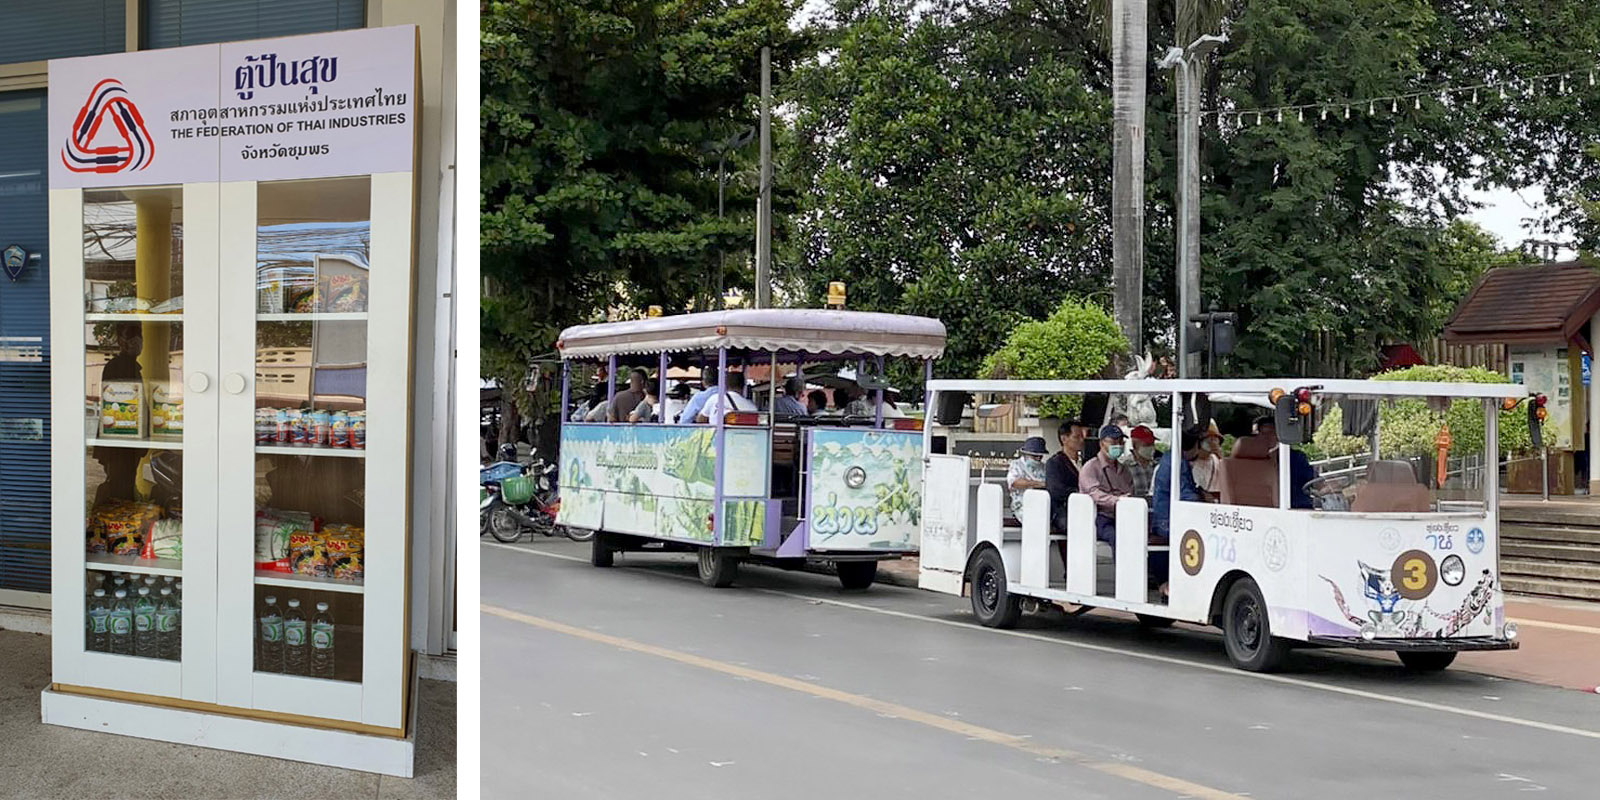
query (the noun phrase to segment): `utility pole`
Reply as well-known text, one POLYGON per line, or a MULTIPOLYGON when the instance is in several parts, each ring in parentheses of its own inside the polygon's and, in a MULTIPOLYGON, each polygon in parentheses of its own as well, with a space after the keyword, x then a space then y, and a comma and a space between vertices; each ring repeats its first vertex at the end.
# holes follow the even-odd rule
POLYGON ((1114 316, 1134 355, 1142 352, 1142 309, 1145 91, 1147 47, 1147 0, 1111 0, 1114 122, 1113 133, 1113 194, 1112 199, 1114 316))
POLYGON ((770 126, 771 109, 770 60, 770 47, 763 47, 761 51, 761 71, 760 160, 760 191, 758 200, 755 279, 755 308, 770 308, 772 212, 771 187, 772 180, 770 126))
POLYGON ((1178 132, 1177 233, 1176 237, 1178 298, 1177 331, 1179 378, 1188 378, 1192 372, 1189 348, 1190 322, 1200 313, 1199 264, 1200 240, 1199 186, 1199 111, 1201 62, 1206 55, 1226 41, 1226 37, 1207 35, 1198 38, 1185 48, 1172 47, 1158 64, 1158 69, 1174 68, 1179 112, 1178 132))

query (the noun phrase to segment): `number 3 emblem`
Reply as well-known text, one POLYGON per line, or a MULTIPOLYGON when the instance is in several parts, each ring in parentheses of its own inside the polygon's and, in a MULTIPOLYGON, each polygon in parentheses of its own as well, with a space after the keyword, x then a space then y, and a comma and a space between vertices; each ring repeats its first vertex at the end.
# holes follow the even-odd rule
POLYGON ((1180 563, 1185 573, 1191 576, 1198 575, 1204 565, 1205 551, 1203 539, 1196 530, 1191 529, 1185 532, 1179 542, 1180 558, 1180 563))
POLYGON ((1399 555, 1392 566, 1391 574, 1400 595, 1406 599, 1419 600, 1428 597, 1436 586, 1439 578, 1437 564, 1427 552, 1420 550, 1409 550, 1399 555))

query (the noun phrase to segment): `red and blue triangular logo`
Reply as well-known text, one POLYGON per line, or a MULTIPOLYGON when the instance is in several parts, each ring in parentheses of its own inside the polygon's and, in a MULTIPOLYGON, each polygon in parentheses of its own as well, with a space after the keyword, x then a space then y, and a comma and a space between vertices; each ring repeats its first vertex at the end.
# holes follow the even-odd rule
POLYGON ((143 170, 153 161, 154 144, 140 113, 119 80, 105 79, 96 84, 75 119, 61 155, 64 166, 72 172, 109 173, 143 170))

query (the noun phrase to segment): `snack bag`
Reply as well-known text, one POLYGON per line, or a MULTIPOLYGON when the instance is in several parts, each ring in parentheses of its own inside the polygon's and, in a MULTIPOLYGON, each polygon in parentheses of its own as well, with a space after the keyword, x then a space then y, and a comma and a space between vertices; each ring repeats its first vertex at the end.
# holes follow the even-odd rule
POLYGON ((334 312, 357 312, 366 310, 366 282, 362 277, 350 275, 335 275, 327 277, 323 291, 326 310, 334 312))
POLYGON ((329 576, 339 579, 357 581, 363 579, 364 529, 351 525, 329 525, 325 529, 329 576))
POLYGON ((183 405, 181 384, 174 382, 152 382, 150 388, 150 436, 181 438, 183 431, 183 405))
POLYGON ((100 403, 100 437, 112 439, 145 439, 145 397, 143 383, 127 381, 114 381, 102 384, 100 403))
POLYGON ((324 577, 328 577, 328 551, 326 537, 322 534, 305 531, 298 531, 289 535, 289 543, 291 571, 296 574, 324 577))

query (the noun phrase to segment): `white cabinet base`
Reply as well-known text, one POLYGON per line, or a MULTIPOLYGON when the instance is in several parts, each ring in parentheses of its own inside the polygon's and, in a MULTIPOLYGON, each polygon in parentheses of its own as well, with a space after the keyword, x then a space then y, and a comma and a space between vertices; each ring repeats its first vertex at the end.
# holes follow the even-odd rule
POLYGON ((417 682, 411 681, 409 735, 403 739, 318 728, 62 692, 45 689, 41 694, 42 721, 47 724, 278 758, 407 778, 413 777, 417 682))

